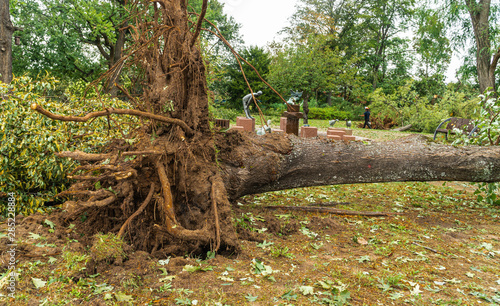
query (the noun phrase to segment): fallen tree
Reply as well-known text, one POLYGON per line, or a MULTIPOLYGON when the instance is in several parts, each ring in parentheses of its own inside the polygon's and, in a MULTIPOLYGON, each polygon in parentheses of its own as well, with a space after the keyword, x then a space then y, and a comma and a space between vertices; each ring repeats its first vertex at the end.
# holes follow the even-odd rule
MULTIPOLYGON (((155 1, 136 1, 131 7, 131 19, 129 26, 135 43, 114 68, 121 69, 124 64, 137 65, 144 73, 144 88, 141 98, 132 97, 124 87, 119 87, 135 106, 136 110, 122 110, 106 107, 81 117, 58 115, 45 110, 42 105, 32 104, 33 110, 56 120, 81 122, 100 116, 110 117, 123 114, 141 117, 143 126, 127 137, 136 139, 133 143, 122 140, 103 148, 102 154, 91 154, 80 152, 61 152, 59 156, 80 161, 81 165, 69 174, 77 182, 59 196, 69 197, 64 207, 69 211, 65 222, 74 222, 90 237, 97 232, 114 232, 125 238, 134 248, 147 251, 159 256, 192 252, 203 254, 208 250, 231 253, 239 252, 236 232, 233 226, 230 201, 245 195, 268 191, 319 185, 399 181, 463 180, 472 181, 500 181, 500 150, 470 147, 456 148, 438 145, 416 136, 398 142, 384 143, 340 143, 323 140, 306 140, 279 134, 261 136, 233 131, 221 132, 211 128, 206 88, 205 69, 196 41, 199 34, 201 22, 189 24, 186 0, 155 1), (84 216, 87 221, 77 222, 84 216)), ((204 0, 200 17, 204 15, 208 3, 204 0)), ((113 76, 112 68, 100 81, 113 76)))
POLYGON ((437 143, 422 135, 415 135, 389 142, 333 142, 325 140, 304 139, 289 135, 284 140, 277 137, 260 138, 249 134, 242 136, 234 134, 225 138, 239 138, 238 143, 227 155, 221 154, 224 158, 225 181, 231 199, 235 199, 244 195, 302 187, 341 184, 391 182, 416 181, 451 181, 496 182, 500 181, 500 147, 481 147, 477 146, 457 147, 437 143))

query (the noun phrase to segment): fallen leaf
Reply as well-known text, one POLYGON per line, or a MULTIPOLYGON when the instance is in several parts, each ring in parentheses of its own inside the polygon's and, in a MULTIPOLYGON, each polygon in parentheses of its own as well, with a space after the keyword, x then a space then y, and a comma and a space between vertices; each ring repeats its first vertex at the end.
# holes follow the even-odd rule
POLYGON ((116 292, 118 293, 115 293, 115 297, 118 302, 131 302, 133 300, 132 295, 128 295, 124 293, 120 292, 116 292))
POLYGON ((305 295, 314 295, 314 288, 311 286, 301 286, 300 288, 299 286, 299 290, 303 295, 307 296, 305 295))
POLYGON ((423 292, 423 291, 420 290, 420 286, 418 283, 410 292, 411 295, 417 295, 423 292))
POLYGON ((472 278, 476 275, 475 274, 470 272, 466 272, 465 275, 470 278, 472 278))
POLYGON ((365 239, 361 237, 359 237, 358 236, 357 241, 360 245, 368 245, 368 241, 365 239))
POLYGON ((38 278, 32 278, 32 281, 34 285, 37 289, 41 288, 45 286, 47 282, 42 280, 38 278))

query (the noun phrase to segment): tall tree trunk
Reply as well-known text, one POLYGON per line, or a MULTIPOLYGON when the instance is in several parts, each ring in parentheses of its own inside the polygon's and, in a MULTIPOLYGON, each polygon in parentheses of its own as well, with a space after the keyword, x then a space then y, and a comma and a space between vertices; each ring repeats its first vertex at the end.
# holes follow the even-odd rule
MULTIPOLYGON (((125 44, 126 38, 125 29, 119 32, 115 45, 111 49, 109 61, 108 66, 110 68, 121 59, 123 51, 125 44)), ((108 87, 107 91, 112 97, 116 97, 118 94, 118 87, 114 84, 120 84, 120 76, 123 66, 116 68, 108 81, 108 87)), ((122 28, 126 26, 126 24, 122 24, 120 27, 122 28)))
POLYGON ((479 86, 482 94, 489 86, 495 90, 495 79, 494 72, 498 60, 498 56, 495 56, 496 60, 492 62, 489 23, 491 0, 482 0, 478 3, 474 0, 465 0, 471 19, 475 38, 477 51, 476 52, 476 63, 479 86))
POLYGON ((1 73, 0 80, 4 83, 10 83, 12 79, 12 36, 15 30, 10 18, 9 0, 0 0, 0 75, 1 73))

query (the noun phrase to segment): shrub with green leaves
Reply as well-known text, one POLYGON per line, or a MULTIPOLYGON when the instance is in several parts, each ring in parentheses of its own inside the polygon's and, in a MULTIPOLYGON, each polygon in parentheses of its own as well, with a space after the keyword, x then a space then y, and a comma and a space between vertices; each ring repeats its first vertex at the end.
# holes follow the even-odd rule
MULTIPOLYGON (((54 200, 54 196, 67 188, 69 181, 66 176, 78 164, 68 159, 56 157, 53 153, 78 149, 88 153, 96 152, 109 140, 117 136, 121 137, 120 131, 112 121, 110 130, 106 118, 102 117, 91 122, 81 123, 54 121, 30 109, 31 103, 37 103, 49 111, 59 114, 80 116, 90 111, 102 109, 102 105, 118 108, 131 108, 127 103, 116 99, 90 100, 80 99, 67 92, 67 102, 57 102, 44 97, 45 93, 56 87, 57 81, 49 76, 36 80, 24 76, 13 80, 11 84, 0 83, 0 94, 2 98, 0 107, 0 215, 6 215, 7 201, 5 194, 12 192, 16 199, 16 213, 21 213, 25 215, 44 210, 44 203, 54 200)), ((115 117, 116 123, 125 120, 136 122, 136 118, 115 117)), ((123 132, 128 133, 129 126, 124 126, 123 132)))
MULTIPOLYGON (((476 137, 469 137, 466 135, 462 135, 454 141, 454 144, 490 146, 498 146, 500 143, 500 99, 496 98, 496 92, 490 91, 491 88, 486 90, 485 94, 480 96, 480 102, 479 119, 475 121, 475 124, 478 129, 476 137)), ((500 206, 500 198, 499 194, 500 190, 500 183, 477 183, 478 188, 475 193, 477 196, 478 201, 485 201, 487 204, 500 206)))
POLYGON ((452 117, 459 117, 472 119, 476 117, 475 112, 478 108, 477 103, 477 99, 469 99, 466 94, 457 92, 450 88, 441 96, 433 100, 428 100, 428 98, 419 96, 413 87, 413 80, 410 80, 403 86, 398 87, 398 90, 391 94, 385 94, 382 89, 377 89, 370 95, 371 105, 370 105, 372 116, 382 118, 386 117, 390 118, 400 126, 412 124, 412 131, 421 132, 432 133, 443 120, 452 117))
POLYGON ((320 108, 313 107, 309 109, 308 118, 309 119, 316 119, 325 120, 338 119, 342 120, 347 118, 351 118, 351 113, 343 111, 341 111, 333 107, 321 108, 320 108))

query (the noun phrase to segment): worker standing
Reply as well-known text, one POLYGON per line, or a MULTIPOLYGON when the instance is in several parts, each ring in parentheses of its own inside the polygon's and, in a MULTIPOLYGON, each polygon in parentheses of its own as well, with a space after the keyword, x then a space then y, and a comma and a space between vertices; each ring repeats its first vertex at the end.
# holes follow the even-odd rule
POLYGON ((370 129, 372 128, 370 122, 369 123, 370 119, 370 112, 369 107, 365 107, 365 111, 363 115, 361 115, 359 116, 364 116, 364 122, 365 120, 363 127, 364 129, 367 125, 370 129))

